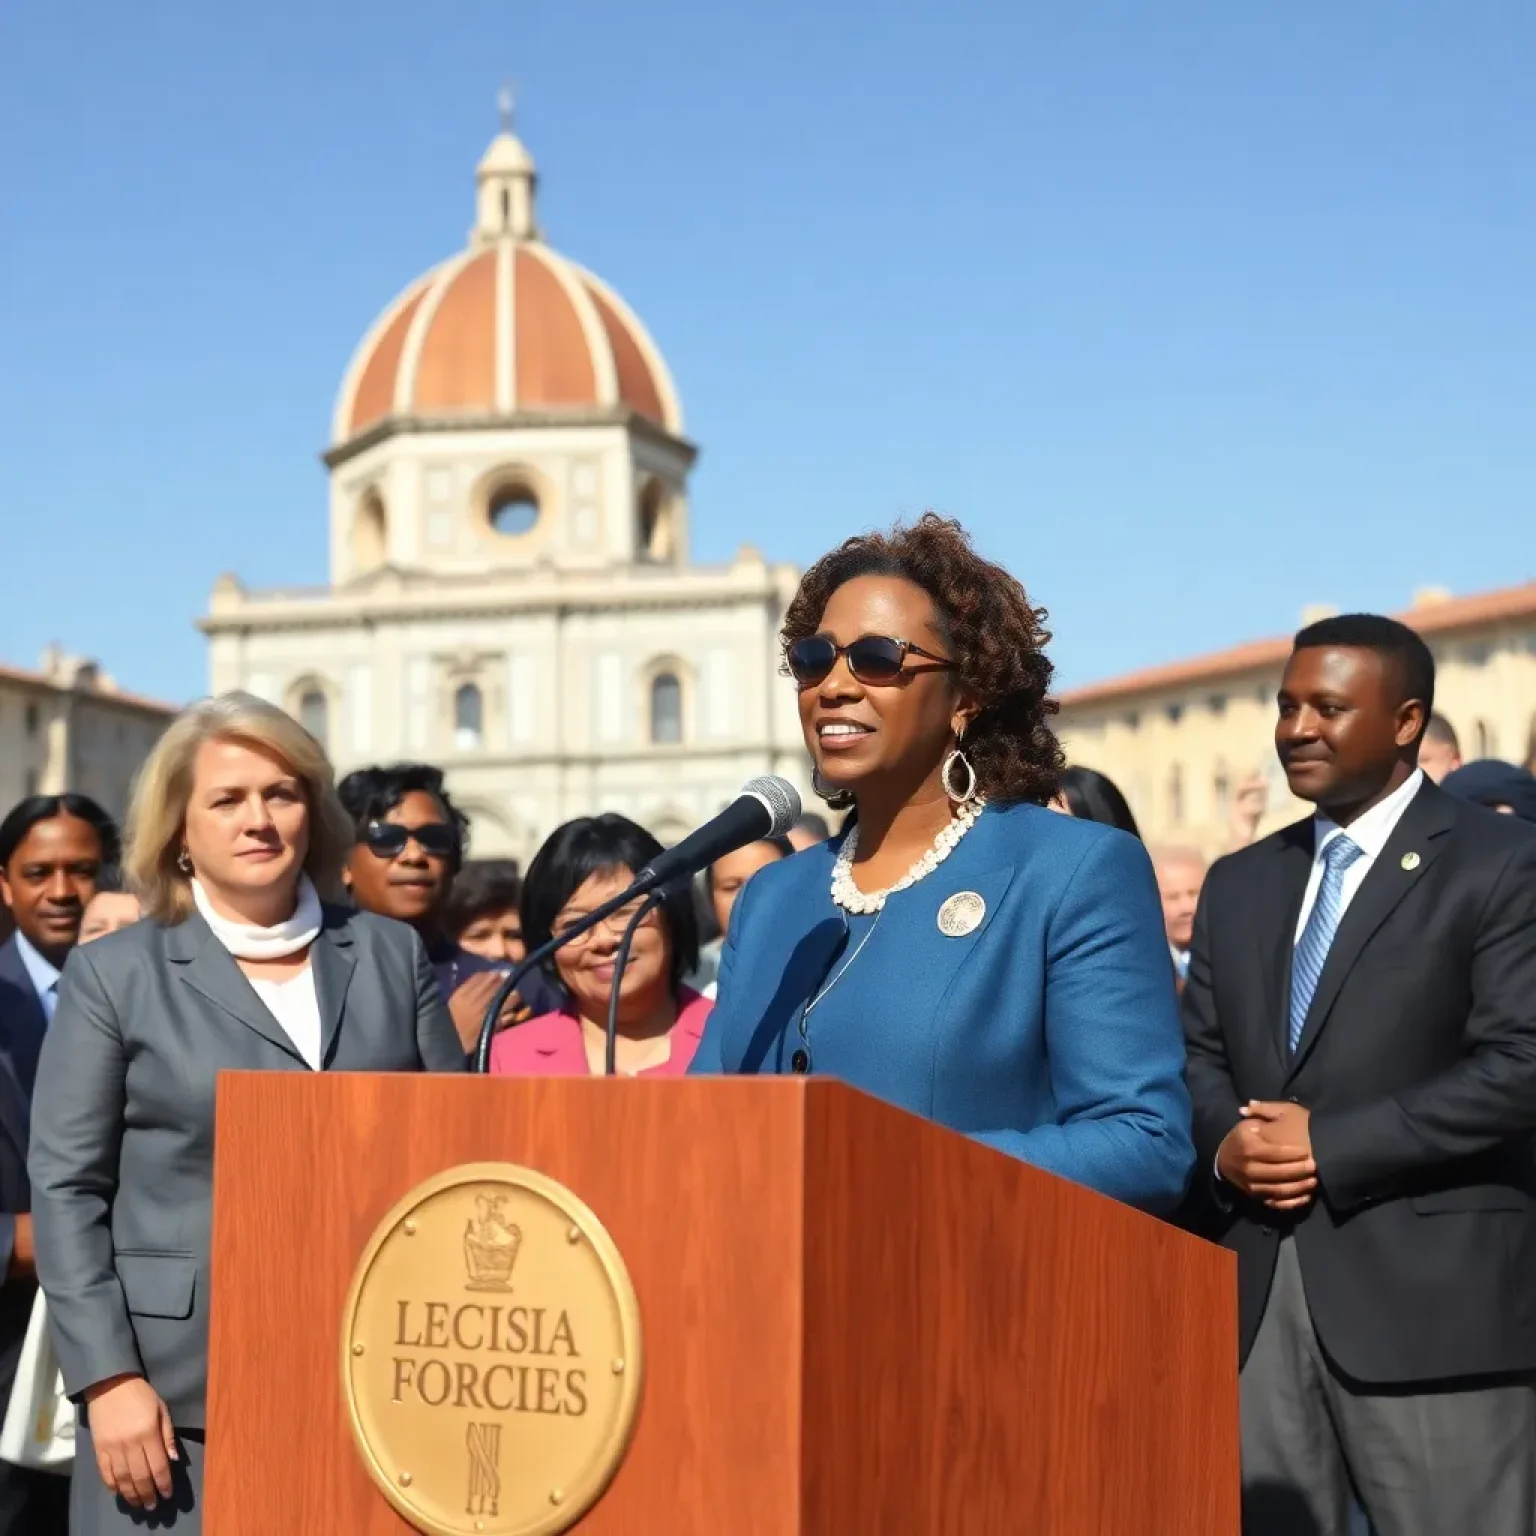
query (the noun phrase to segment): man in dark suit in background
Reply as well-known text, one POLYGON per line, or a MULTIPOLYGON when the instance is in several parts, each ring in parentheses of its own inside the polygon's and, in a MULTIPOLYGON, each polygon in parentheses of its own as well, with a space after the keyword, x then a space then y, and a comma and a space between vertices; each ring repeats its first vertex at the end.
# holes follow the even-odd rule
POLYGON ((64 962, 78 940, 81 919, 102 866, 119 862, 119 837, 111 818, 89 797, 67 794, 29 796, 0 820, 0 893, 17 929, 0 947, 0 1054, 6 1055, 24 1092, 30 1097, 43 1037, 55 1004, 58 981, 64 962))
POLYGON ((1536 1125, 1536 830, 1445 796, 1417 769, 1417 748, 1433 704, 1434 662, 1416 633, 1389 619, 1360 615, 1323 620, 1299 633, 1280 689, 1276 744, 1292 790, 1318 807, 1315 816, 1216 863, 1202 892, 1183 1002, 1195 1133, 1212 1232, 1239 1257, 1245 1529, 1253 1536, 1345 1536, 1353 1487, 1378 1531, 1525 1536, 1536 1521, 1536 1220, 1528 1151, 1536 1125))
MULTIPOLYGON (((0 1419, 8 1403, 36 1291, 26 1157, 30 1130, 30 1099, 43 1039, 52 1014, 59 974, 79 935, 80 921, 102 866, 118 859, 118 833, 103 810, 86 797, 68 794, 29 797, 0 821, 0 893, 17 929, 0 947, 0 1419)), ((67 1527, 68 1477, 0 1463, 0 1536, 64 1536, 67 1527)))

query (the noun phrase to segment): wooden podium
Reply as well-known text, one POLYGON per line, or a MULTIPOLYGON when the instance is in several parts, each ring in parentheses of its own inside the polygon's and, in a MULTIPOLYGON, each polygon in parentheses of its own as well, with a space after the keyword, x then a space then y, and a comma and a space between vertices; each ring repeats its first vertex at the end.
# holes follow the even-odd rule
POLYGON ((1230 1255, 1168 1226, 828 1080, 779 1078, 613 1080, 225 1073, 218 1082, 206 1527, 212 1536, 366 1536, 410 1530, 369 1479, 351 1435, 339 1370, 342 1317, 351 1278, 376 1223, 421 1181, 458 1164, 499 1160, 538 1169, 580 1197, 616 1240, 639 1300, 645 1355, 643 1395, 629 1451, 605 1495, 578 1525, 584 1536, 1013 1536, 1237 1536, 1239 1504, 1235 1273, 1230 1255))

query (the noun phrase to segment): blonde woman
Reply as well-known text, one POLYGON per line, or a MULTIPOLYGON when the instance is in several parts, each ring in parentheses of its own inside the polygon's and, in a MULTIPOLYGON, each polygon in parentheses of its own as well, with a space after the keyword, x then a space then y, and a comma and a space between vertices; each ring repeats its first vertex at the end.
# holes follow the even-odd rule
POLYGON ((406 926, 323 904, 352 845, 352 826, 335 798, 331 769, 317 743, 282 711, 244 694, 231 694, 195 705, 173 722, 144 767, 130 814, 125 869, 149 919, 76 950, 70 957, 40 1062, 30 1158, 37 1260, 67 1391, 82 1407, 71 1500, 71 1531, 82 1536, 150 1526, 199 1533, 207 1350, 214 1087, 219 1070, 463 1070, 464 1055, 417 935, 406 926))

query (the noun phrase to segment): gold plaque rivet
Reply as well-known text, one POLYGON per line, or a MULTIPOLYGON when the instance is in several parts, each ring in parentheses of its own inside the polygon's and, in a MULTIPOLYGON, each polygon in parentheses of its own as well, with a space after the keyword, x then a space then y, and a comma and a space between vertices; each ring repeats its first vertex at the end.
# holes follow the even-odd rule
POLYGON ((625 1361, 621 1358, 617 1358, 612 1361, 612 1374, 619 1375, 625 1371, 625 1361))
POLYGON ((564 1495, 562 1490, 557 1488, 551 1491, 549 1495, 549 1500, 552 1505, 558 1505, 563 1502, 564 1495))
POLYGON ((403 1231, 408 1236, 414 1236, 416 1232, 417 1228, 415 1221, 411 1220, 407 1220, 404 1224, 403 1231))
POLYGON ((352 1344, 352 1352, 354 1356, 360 1356, 364 1354, 364 1345, 360 1342, 352 1344))
POLYGON ((399 1473, 399 1481, 402 1486, 410 1486, 412 1482, 412 1474, 407 1471, 399 1473))
POLYGON ((573 1244, 578 1243, 581 1239, 581 1232, 579 1227, 573 1225, 568 1230, 567 1236, 569 1242, 573 1244))
POLYGON ((1417 868, 1421 862, 1420 855, 1416 852, 1411 851, 1403 855, 1400 862, 1403 870, 1411 871, 1417 868))

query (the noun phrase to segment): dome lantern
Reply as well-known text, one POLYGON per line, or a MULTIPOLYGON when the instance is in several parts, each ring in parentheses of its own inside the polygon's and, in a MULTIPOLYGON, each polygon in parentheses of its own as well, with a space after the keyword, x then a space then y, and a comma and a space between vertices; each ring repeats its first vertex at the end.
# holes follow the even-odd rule
POLYGON ((493 243, 502 238, 523 241, 540 239, 534 209, 537 171, 530 153, 513 132, 513 97, 510 88, 503 88, 499 96, 501 130, 488 148, 477 169, 477 219, 471 238, 471 245, 493 243))

